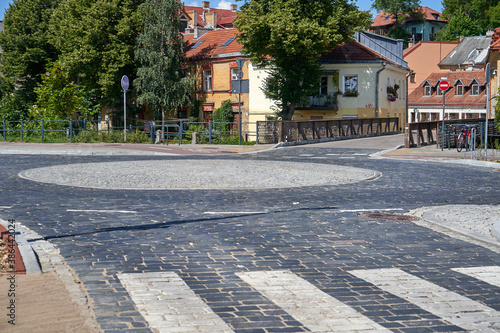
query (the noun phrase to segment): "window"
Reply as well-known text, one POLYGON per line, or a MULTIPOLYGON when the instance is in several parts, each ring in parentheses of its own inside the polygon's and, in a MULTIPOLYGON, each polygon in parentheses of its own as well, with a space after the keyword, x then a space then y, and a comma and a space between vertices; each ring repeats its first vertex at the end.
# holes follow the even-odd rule
POLYGON ((430 85, 426 85, 425 87, 424 85, 424 96, 431 96, 431 87, 430 85))
POLYGON ((415 83, 415 73, 412 73, 410 76, 410 83, 415 83))
POLYGON ((358 77, 356 76, 344 76, 344 96, 357 96, 358 94, 358 77))
POLYGON ((231 38, 229 38, 226 42, 221 45, 223 46, 227 46, 237 38, 233 37, 231 38))
POLYGON ((455 95, 460 96, 464 95, 463 94, 463 87, 464 89, 463 85, 459 84, 457 86, 456 84, 455 91, 455 95))
POLYGON ((320 81, 319 94, 324 95, 326 96, 328 91, 328 77, 326 76, 322 76, 320 81))
POLYGON ((436 90, 436 95, 441 96, 442 96, 444 92, 443 91, 442 89, 438 87, 436 90))
POLYGON ((204 42, 204 40, 200 40, 202 41, 199 41, 194 45, 190 48, 192 49, 195 49, 196 48, 204 42))
POLYGON ((211 69, 206 69, 204 70, 203 71, 203 91, 211 91, 212 89, 212 73, 211 69))
POLYGON ((472 96, 476 96, 479 95, 479 85, 477 84, 473 84, 471 90, 471 94, 472 96))

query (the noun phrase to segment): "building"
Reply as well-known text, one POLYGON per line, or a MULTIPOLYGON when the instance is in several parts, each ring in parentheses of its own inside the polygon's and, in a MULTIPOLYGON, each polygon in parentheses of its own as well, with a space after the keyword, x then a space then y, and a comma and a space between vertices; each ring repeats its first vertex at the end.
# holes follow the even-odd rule
POLYGON ((458 41, 451 42, 431 41, 421 41, 411 47, 404 50, 403 53, 403 57, 411 71, 408 83, 408 90, 410 94, 430 73, 441 71, 439 64, 459 43, 458 41))
MULTIPOLYGON (((423 20, 417 20, 408 16, 406 20, 403 26, 404 26, 408 35, 408 41, 412 43, 417 43, 420 41, 431 41, 435 40, 437 32, 445 27, 447 23, 442 17, 442 14, 428 7, 420 7, 423 14, 423 20)), ((389 30, 395 26, 396 20, 393 15, 381 11, 375 18, 371 26, 369 31, 381 35, 387 35, 389 30)))
MULTIPOLYGON (((236 42, 237 29, 232 29, 210 30, 201 35, 193 33, 185 33, 184 37, 186 44, 186 55, 188 63, 188 70, 196 79, 195 90, 194 94, 196 99, 201 102, 201 108, 199 118, 206 122, 212 119, 213 111, 221 106, 222 102, 229 99, 232 103, 234 111, 235 121, 238 122, 238 95, 233 90, 240 88, 235 86, 237 78, 238 67, 236 63, 236 59, 244 58, 241 54, 242 45, 236 42)), ((248 112, 249 94, 246 92, 241 94, 242 123, 248 123, 248 112)), ((243 68, 242 91, 248 91, 248 71, 249 61, 246 61, 243 68)))
POLYGON ((207 30, 223 29, 234 28, 233 22, 236 18, 237 14, 237 4, 231 4, 231 9, 226 9, 210 8, 210 1, 202 1, 202 7, 184 6, 184 11, 181 15, 181 31, 185 31, 192 34, 194 29, 207 30))
POLYGON ((489 36, 465 37, 460 42, 438 65, 442 71, 461 71, 473 69, 484 69, 487 63, 489 48, 492 39, 491 35, 489 36))
MULTIPOLYGON (((320 59, 323 71, 318 88, 318 93, 312 96, 303 105, 298 105, 294 114, 293 120, 346 118, 387 117, 399 117, 401 128, 406 121, 406 76, 410 71, 402 56, 403 46, 402 41, 370 33, 357 33, 351 42, 342 44, 328 53, 323 55, 320 59), (390 91, 396 87, 396 91, 390 91)), ((274 103, 266 97, 260 88, 268 76, 267 69, 250 64, 249 68, 250 88, 249 120, 253 122, 266 120, 275 115, 272 111, 274 103)))
MULTIPOLYGON (((356 34, 356 40, 341 45, 321 57, 323 71, 318 88, 318 93, 309 97, 309 101, 297 106, 293 120, 365 117, 399 117, 401 127, 406 122, 406 76, 409 71, 406 62, 402 59, 403 43, 390 38, 369 33, 356 34)), ((237 122, 238 95, 234 93, 235 89, 237 68, 236 59, 245 58, 241 53, 242 46, 235 40, 237 29, 210 30, 203 34, 189 33, 184 34, 187 47, 188 66, 197 79, 195 95, 197 100, 202 101, 201 119, 209 121, 214 110, 221 106, 222 101, 229 99, 233 104, 235 118, 237 122)), ((242 122, 249 124, 243 129, 255 134, 255 122, 266 120, 275 116, 274 101, 267 99, 261 88, 269 75, 268 69, 257 66, 246 59, 243 71, 241 102, 242 122)))
POLYGON ((500 66, 500 26, 494 30, 489 48, 488 63, 490 63, 491 69, 490 92, 490 109, 491 111, 490 116, 491 118, 495 117, 498 94, 498 91, 500 87, 500 72, 499 74, 500 66))
POLYGON ((461 71, 439 72, 432 73, 419 84, 408 96, 409 122, 442 120, 443 100, 443 91, 437 86, 445 77, 450 86, 445 95, 445 119, 464 119, 481 118, 486 116, 486 83, 484 70, 473 70, 469 71, 461 71))

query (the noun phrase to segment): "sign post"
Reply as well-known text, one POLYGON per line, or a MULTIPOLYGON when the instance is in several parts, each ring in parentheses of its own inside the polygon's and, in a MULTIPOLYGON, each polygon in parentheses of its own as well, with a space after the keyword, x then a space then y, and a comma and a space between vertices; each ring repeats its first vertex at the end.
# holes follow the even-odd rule
POLYGON ((448 82, 446 77, 442 77, 440 82, 439 83, 439 87, 443 92, 443 105, 442 118, 442 122, 441 145, 441 149, 443 152, 444 146, 445 122, 444 123, 445 116, 445 96, 446 92, 449 88, 449 82, 448 82))
POLYGON ((126 130, 127 132, 126 125, 126 92, 129 88, 129 80, 127 76, 125 75, 124 75, 121 80, 121 85, 123 89, 124 93, 124 142, 126 142, 126 130))
POLYGON ((238 67, 237 78, 239 82, 238 104, 238 106, 239 122, 238 127, 239 144, 241 147, 242 135, 242 130, 241 109, 241 81, 243 77, 243 74, 242 69, 245 62, 245 59, 237 59, 236 62, 238 67))
POLYGON ((490 108, 490 103, 489 90, 490 86, 489 84, 491 72, 490 62, 486 65, 485 72, 485 77, 487 90, 486 93, 486 101, 487 107, 486 118, 485 139, 485 161, 487 161, 487 155, 488 135, 489 118, 490 108))

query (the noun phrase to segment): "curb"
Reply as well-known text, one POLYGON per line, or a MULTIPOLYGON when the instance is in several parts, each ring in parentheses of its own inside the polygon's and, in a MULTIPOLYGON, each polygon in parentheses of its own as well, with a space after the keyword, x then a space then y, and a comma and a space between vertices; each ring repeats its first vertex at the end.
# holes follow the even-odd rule
MULTIPOLYGON (((36 255, 34 251, 22 234, 18 231, 17 226, 13 235, 19 251, 21 258, 23 265, 24 263, 25 273, 28 274, 41 274, 41 268, 36 255)), ((0 223, 7 231, 9 227, 9 223, 1 219, 0 218, 0 223)))
MULTIPOLYGON (((435 231, 443 233, 451 237, 456 238, 481 246, 485 247, 495 252, 500 253, 500 241, 497 236, 496 238, 499 242, 475 235, 469 234, 458 228, 454 228, 449 226, 444 225, 434 218, 433 211, 434 213, 435 209, 431 207, 426 208, 419 208, 411 210, 405 214, 407 215, 420 217, 421 221, 413 221, 417 224, 431 229, 435 231)), ((500 222, 497 222, 496 225, 500 226, 500 222)), ((500 231, 497 228, 497 232, 500 231)))
POLYGON ((500 242, 500 221, 495 223, 494 224, 492 228, 492 232, 491 230, 493 236, 500 242))

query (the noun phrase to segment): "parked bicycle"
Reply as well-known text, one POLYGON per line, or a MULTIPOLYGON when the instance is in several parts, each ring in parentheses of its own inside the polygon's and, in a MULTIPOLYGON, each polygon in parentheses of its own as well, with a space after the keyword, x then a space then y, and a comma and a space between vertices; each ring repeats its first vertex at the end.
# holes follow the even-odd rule
POLYGON ((462 126, 462 131, 459 135, 457 141, 457 152, 461 152, 463 148, 465 148, 467 152, 468 150, 472 149, 473 143, 473 139, 471 133, 471 127, 469 126, 462 126))

